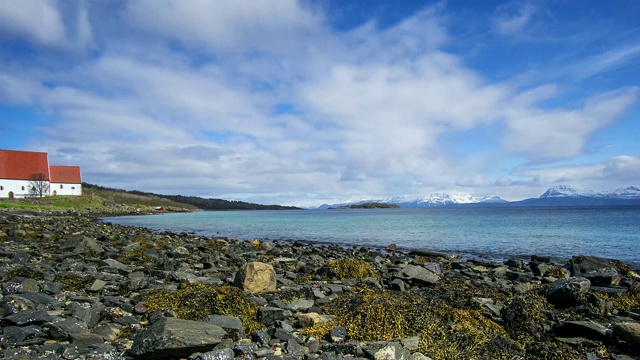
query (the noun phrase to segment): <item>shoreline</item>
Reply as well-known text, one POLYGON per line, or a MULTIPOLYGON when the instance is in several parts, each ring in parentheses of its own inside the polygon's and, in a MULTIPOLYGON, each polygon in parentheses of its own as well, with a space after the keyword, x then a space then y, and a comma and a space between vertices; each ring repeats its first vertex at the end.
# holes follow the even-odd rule
POLYGON ((113 224, 99 220, 98 216, 71 212, 22 215, 0 210, 0 272, 3 287, 2 354, 6 357, 121 358, 128 359, 168 357, 173 358, 230 358, 247 355, 256 358, 336 358, 347 356, 376 359, 380 350, 395 353, 394 358, 430 359, 500 357, 583 359, 594 355, 619 359, 638 357, 640 340, 627 333, 640 325, 640 276, 632 268, 617 260, 576 256, 560 267, 547 257, 531 256, 528 262, 515 257, 504 262, 454 258, 438 252, 407 250, 394 247, 353 247, 297 241, 289 242, 241 241, 113 224), (179 344, 166 335, 177 331, 190 339, 191 344, 179 344), (253 265, 272 275, 263 279, 247 270, 253 265), (206 329, 196 334, 188 330, 195 327, 206 329), (215 298, 213 308, 200 308, 211 301, 215 298))

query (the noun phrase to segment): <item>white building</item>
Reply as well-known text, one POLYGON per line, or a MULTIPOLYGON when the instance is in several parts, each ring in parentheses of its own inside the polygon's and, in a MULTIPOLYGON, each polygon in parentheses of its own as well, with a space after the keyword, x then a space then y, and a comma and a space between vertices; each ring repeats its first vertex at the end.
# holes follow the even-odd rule
POLYGON ((48 166, 48 153, 7 150, 0 150, 0 198, 17 198, 33 196, 35 186, 40 186, 45 191, 42 195, 82 195, 80 169, 76 166, 48 166))

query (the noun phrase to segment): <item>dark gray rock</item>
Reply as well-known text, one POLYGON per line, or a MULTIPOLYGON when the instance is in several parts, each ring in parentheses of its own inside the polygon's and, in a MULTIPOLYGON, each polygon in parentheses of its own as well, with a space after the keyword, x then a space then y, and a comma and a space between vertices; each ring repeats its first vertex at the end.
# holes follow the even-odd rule
POLYGON ((589 291, 590 283, 588 279, 580 277, 570 277, 572 278, 558 280, 552 284, 553 288, 547 296, 547 300, 558 308, 566 308, 577 305, 578 301, 589 291))
POLYGON ((526 283, 526 282, 530 282, 533 278, 532 274, 530 273, 521 272, 509 270, 507 270, 505 276, 506 274, 507 279, 517 282, 526 283))
POLYGON ((556 325, 553 329, 557 336, 568 337, 581 337, 593 340, 600 341, 606 340, 605 339, 608 328, 600 324, 590 321, 567 321, 556 325))
POLYGON ((44 310, 24 310, 10 315, 5 317, 4 320, 19 326, 23 326, 28 324, 50 322, 54 320, 54 317, 50 315, 44 310))
POLYGON ((45 343, 47 339, 47 333, 39 326, 29 325, 24 327, 16 326, 9 326, 3 327, 3 335, 5 345, 20 346, 25 346, 45 343))
POLYGON ((206 321, 213 324, 217 325, 224 329, 235 341, 245 338, 245 333, 241 319, 237 317, 218 315, 209 315, 206 321))
POLYGON ((176 318, 162 318, 145 329, 135 336, 131 350, 133 355, 145 358, 178 357, 186 357, 196 352, 206 352, 212 350, 227 334, 221 327, 209 323, 178 319, 176 318))
POLYGON ((258 307, 257 321, 258 321, 266 326, 270 326, 274 324, 278 320, 284 320, 285 318, 284 313, 284 309, 275 307, 258 307))
POLYGON ((423 267, 414 265, 407 265, 401 269, 397 276, 403 279, 423 285, 434 286, 441 278, 433 272, 423 267))
POLYGON ((612 329, 615 336, 621 340, 626 342, 635 347, 640 348, 640 323, 636 322, 621 322, 613 325, 612 329))
POLYGON ((569 268, 573 276, 582 276, 587 273, 596 271, 600 271, 604 269, 610 269, 615 268, 615 264, 609 259, 591 256, 575 256, 570 260, 569 264, 569 268))
POLYGON ((196 353, 189 356, 188 360, 232 360, 236 357, 234 351, 230 348, 226 348, 222 349, 217 349, 203 353, 196 353))
POLYGON ((329 335, 330 340, 335 343, 342 343, 346 340, 347 334, 347 330, 343 327, 337 327, 330 330, 329 335))
POLYGON ((581 275, 586 278, 590 281, 592 285, 603 286, 617 285, 620 281, 621 277, 615 269, 612 268, 606 269, 607 268, 594 271, 587 272, 581 275))

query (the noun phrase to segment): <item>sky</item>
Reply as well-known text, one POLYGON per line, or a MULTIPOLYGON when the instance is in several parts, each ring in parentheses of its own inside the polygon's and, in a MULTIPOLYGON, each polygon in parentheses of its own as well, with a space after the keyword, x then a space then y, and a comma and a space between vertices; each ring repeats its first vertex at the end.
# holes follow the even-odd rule
POLYGON ((540 196, 549 187, 565 184, 585 189, 601 190, 640 185, 640 7, 635 0, 590 1, 576 0, 497 1, 265 0, 101 0, 0 0, 0 149, 49 152, 50 165, 80 165, 84 182, 115 188, 276 204, 306 206, 397 196, 418 197, 435 192, 464 191, 476 196, 495 195, 511 201, 540 196))

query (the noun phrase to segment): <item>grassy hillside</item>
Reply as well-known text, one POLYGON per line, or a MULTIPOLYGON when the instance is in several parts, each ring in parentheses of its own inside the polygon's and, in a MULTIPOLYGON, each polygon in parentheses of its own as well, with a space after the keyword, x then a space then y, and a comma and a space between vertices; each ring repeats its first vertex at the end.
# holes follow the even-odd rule
POLYGON ((52 196, 41 198, 9 199, 0 199, 0 209, 14 209, 28 211, 58 211, 73 210, 81 212, 112 214, 144 213, 155 212, 156 207, 162 207, 164 211, 175 212, 184 212, 202 210, 246 210, 297 209, 293 207, 284 207, 276 205, 264 205, 235 201, 230 201, 218 199, 207 199, 196 197, 174 196, 168 196, 136 191, 127 191, 103 187, 84 183, 82 196, 52 196))

